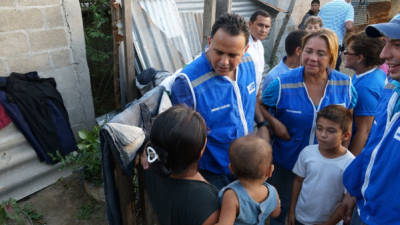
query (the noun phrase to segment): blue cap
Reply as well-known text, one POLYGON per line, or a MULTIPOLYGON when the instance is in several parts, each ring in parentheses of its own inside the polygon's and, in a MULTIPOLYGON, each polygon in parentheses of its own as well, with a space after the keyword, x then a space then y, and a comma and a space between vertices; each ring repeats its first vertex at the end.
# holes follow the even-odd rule
POLYGON ((392 39, 400 39, 400 13, 399 13, 391 19, 388 23, 385 23, 375 24, 367 26, 366 30, 365 31, 367 35, 371 37, 375 37, 386 36, 392 39))

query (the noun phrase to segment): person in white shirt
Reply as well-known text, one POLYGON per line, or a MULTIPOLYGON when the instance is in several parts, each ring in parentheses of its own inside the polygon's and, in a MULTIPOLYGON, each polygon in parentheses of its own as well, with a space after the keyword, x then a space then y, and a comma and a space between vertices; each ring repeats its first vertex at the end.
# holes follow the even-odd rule
POLYGON ((345 194, 345 189, 342 180, 343 172, 348 165, 353 161, 354 155, 341 144, 350 138, 352 119, 352 112, 343 106, 331 104, 318 112, 316 124, 316 136, 318 141, 318 145, 309 145, 302 150, 292 171, 296 174, 293 184, 289 214, 289 225, 297 225, 302 224, 306 225, 317 224, 341 224, 341 208, 340 204, 345 194))
POLYGON ((258 92, 261 83, 262 77, 264 70, 265 61, 264 54, 264 48, 261 41, 265 40, 270 32, 271 26, 271 17, 269 13, 263 10, 259 10, 254 12, 250 18, 249 25, 250 30, 249 47, 247 51, 252 58, 255 65, 256 77, 256 91, 258 92))

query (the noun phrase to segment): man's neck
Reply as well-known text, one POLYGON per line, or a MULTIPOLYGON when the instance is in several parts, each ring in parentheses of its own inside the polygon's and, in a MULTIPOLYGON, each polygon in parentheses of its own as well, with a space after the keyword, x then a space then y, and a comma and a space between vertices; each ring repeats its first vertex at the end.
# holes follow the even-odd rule
POLYGON ((254 42, 257 42, 258 40, 259 39, 255 38, 252 34, 250 35, 254 42))
POLYGON ((300 66, 300 59, 295 55, 291 56, 287 56, 285 60, 284 61, 285 65, 288 67, 292 69, 300 66))

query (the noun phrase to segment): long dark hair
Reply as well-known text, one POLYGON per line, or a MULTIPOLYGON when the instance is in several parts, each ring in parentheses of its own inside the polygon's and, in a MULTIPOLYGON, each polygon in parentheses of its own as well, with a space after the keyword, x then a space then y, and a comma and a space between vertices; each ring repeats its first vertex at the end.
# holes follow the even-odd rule
POLYGON ((185 106, 180 105, 172 107, 159 115, 154 122, 150 134, 150 142, 147 146, 153 148, 159 156, 159 160, 155 163, 159 166, 163 175, 168 175, 171 173, 178 174, 185 171, 192 163, 198 162, 202 150, 205 144, 207 135, 207 128, 203 118, 202 118, 200 114, 185 106))

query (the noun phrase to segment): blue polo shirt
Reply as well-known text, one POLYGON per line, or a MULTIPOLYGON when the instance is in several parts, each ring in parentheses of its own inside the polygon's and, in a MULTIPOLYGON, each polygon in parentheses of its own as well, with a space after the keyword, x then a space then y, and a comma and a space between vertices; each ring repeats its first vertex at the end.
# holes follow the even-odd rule
POLYGON ((284 56, 281 60, 279 64, 272 68, 265 77, 263 83, 261 91, 262 90, 263 90, 277 77, 281 74, 288 72, 292 69, 287 66, 284 62, 286 60, 286 56, 284 56))
POLYGON ((352 78, 352 82, 357 92, 358 96, 358 100, 356 105, 354 109, 354 116, 374 116, 376 111, 379 100, 385 85, 386 76, 383 70, 379 69, 376 67, 364 73, 359 75, 355 74, 352 78))

